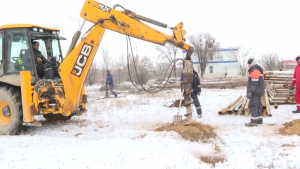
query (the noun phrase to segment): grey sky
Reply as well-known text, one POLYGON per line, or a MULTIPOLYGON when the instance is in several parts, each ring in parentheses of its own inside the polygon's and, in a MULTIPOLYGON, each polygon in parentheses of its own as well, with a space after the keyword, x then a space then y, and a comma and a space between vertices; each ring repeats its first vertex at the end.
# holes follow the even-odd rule
MULTIPOLYGON (((111 7, 115 4, 119 4, 139 14, 165 23, 170 26, 174 26, 180 22, 184 22, 184 27, 188 35, 197 34, 201 32, 208 32, 215 36, 217 41, 224 47, 234 47, 238 45, 246 47, 250 47, 256 52, 255 56, 258 57, 269 52, 275 52, 285 59, 291 59, 296 57, 300 52, 299 45, 300 47, 300 16, 299 11, 300 1, 292 0, 206 0, 145 0, 141 1, 131 0, 102 0, 98 2, 111 7)), ((78 22, 67 17, 75 18, 81 21, 80 13, 84 0, 8 0, 1 3, 2 8, 0 11, 0 25, 11 23, 29 23, 61 29, 61 35, 69 39, 62 43, 64 55, 65 54, 73 34, 78 28, 78 22)), ((96 57, 100 58, 101 49, 107 49, 113 58, 126 53, 126 41, 125 36, 111 31, 106 31, 96 57)), ((153 58, 158 55, 154 50, 155 45, 138 40, 133 40, 134 52, 137 51, 139 55, 145 55, 153 58)), ((170 34, 173 32, 168 29, 159 29, 165 33, 170 34)), ((85 25, 85 30, 93 25, 89 23, 85 25)))

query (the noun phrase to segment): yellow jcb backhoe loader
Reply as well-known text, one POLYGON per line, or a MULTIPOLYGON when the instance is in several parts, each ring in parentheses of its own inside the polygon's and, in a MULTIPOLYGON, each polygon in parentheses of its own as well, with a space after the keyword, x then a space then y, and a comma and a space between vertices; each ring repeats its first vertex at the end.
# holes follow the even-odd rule
POLYGON ((86 106, 87 100, 84 83, 93 60, 106 28, 119 33, 157 44, 162 45, 169 43, 187 51, 187 55, 184 61, 184 70, 183 70, 186 95, 185 94, 186 120, 187 123, 191 122, 191 115, 192 111, 191 104, 193 100, 190 97, 193 74, 191 55, 193 51, 193 47, 185 43, 185 36, 186 32, 183 28, 183 22, 171 28, 174 36, 170 36, 148 26, 144 22, 154 24, 166 28, 170 28, 165 24, 139 15, 118 5, 111 8, 93 0, 86 0, 80 14, 84 21, 89 21, 95 24, 78 42, 84 22, 79 30, 75 33, 68 51, 64 59, 62 56, 60 41, 65 39, 59 35, 59 29, 51 28, 28 24, 16 24, 0 26, 0 116, 0 134, 15 134, 22 125, 29 126, 42 126, 40 122, 34 120, 34 116, 38 115, 42 115, 46 118, 59 119, 69 119, 74 115, 81 115, 87 111, 86 106), (32 47, 33 41, 38 41, 40 45, 39 49, 44 57, 51 59, 55 58, 62 63, 58 66, 56 63, 45 66, 42 78, 38 76, 36 59, 32 47), (119 11, 115 9, 116 7, 123 9, 119 11))

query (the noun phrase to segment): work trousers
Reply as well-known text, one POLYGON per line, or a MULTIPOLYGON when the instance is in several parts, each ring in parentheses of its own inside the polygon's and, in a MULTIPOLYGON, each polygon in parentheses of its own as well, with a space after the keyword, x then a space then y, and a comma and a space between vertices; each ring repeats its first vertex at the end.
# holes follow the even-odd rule
POLYGON ((107 89, 106 92, 106 97, 108 97, 108 91, 111 91, 116 98, 117 96, 117 95, 114 91, 112 87, 108 86, 105 88, 107 89))
POLYGON ((257 123, 262 122, 263 119, 262 114, 262 110, 261 97, 254 94, 253 94, 250 100, 249 105, 249 109, 251 116, 251 123, 257 123))
POLYGON ((296 83, 295 99, 295 101, 297 109, 298 111, 300 108, 300 86, 298 87, 296 83))
POLYGON ((201 111, 201 106, 199 100, 197 96, 197 93, 196 95, 193 91, 191 94, 192 100, 193 98, 193 103, 195 106, 197 113, 198 114, 202 114, 200 113, 201 111))

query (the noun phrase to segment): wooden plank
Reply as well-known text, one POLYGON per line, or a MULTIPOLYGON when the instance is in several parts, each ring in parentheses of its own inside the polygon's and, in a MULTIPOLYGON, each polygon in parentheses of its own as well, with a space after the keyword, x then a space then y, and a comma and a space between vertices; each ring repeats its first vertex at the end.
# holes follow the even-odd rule
POLYGON ((242 96, 240 96, 240 97, 228 106, 225 108, 219 111, 219 114, 223 114, 227 112, 229 112, 229 111, 235 104, 241 100, 242 96))
POLYGON ((262 107, 266 107, 265 97, 266 93, 265 94, 265 95, 261 97, 261 101, 262 107))
POLYGON ((238 111, 239 107, 240 108, 244 101, 244 100, 248 99, 245 97, 243 98, 242 99, 236 106, 235 105, 234 111, 238 111))
POLYGON ((243 97, 241 96, 232 104, 233 105, 229 107, 229 112, 232 113, 233 113, 233 111, 237 105, 241 102, 243 97))
POLYGON ((244 107, 240 106, 239 110, 238 108, 238 113, 236 114, 241 115, 244 113, 244 107))
POLYGON ((244 108, 245 108, 245 104, 246 104, 248 99, 246 96, 242 103, 238 111, 238 115, 241 115, 245 113, 244 108))
POLYGON ((265 80, 265 82, 269 83, 282 84, 290 84, 291 82, 291 80, 280 81, 276 80, 265 80))
POLYGON ((277 103, 277 104, 281 103, 279 104, 284 104, 288 103, 288 102, 284 100, 285 101, 270 101, 271 104, 277 103))
POLYGON ((280 73, 276 73, 268 72, 264 74, 266 75, 264 76, 278 75, 284 75, 284 76, 288 75, 293 76, 293 75, 292 71, 291 73, 282 73, 284 72, 280 73))
POLYGON ((274 108, 277 109, 278 108, 278 104, 276 103, 274 103, 274 108))
MULTIPOLYGON (((268 94, 265 94, 266 108, 268 117, 269 116, 271 116, 271 110, 269 101, 268 94)), ((265 88, 265 93, 267 93, 266 89, 265 88)))
POLYGON ((267 111, 264 107, 263 112, 263 117, 266 117, 266 115, 267 117, 266 112, 267 111))
POLYGON ((249 116, 249 103, 250 99, 247 99, 247 101, 244 109, 245 111, 245 115, 248 116, 249 116))
POLYGON ((265 78, 265 80, 269 80, 282 81, 292 81, 292 78, 286 78, 272 77, 267 77, 269 78, 265 78))

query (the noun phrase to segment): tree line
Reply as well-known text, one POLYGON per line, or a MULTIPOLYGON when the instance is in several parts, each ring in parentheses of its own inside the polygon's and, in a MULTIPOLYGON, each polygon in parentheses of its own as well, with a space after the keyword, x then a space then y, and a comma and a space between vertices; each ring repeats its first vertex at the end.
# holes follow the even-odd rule
MULTIPOLYGON (((157 51, 157 58, 154 63, 148 56, 138 56, 140 55, 133 56, 130 54, 123 55, 118 57, 112 57, 108 51, 104 49, 101 54, 101 62, 93 62, 86 80, 86 85, 92 85, 96 83, 100 83, 104 84, 106 80, 106 71, 110 70, 114 77, 115 84, 119 84, 123 81, 132 81, 136 84, 146 84, 149 79, 166 80, 166 79, 172 70, 172 77, 177 79, 182 71, 182 68, 176 66, 178 58, 182 58, 182 50, 172 45, 167 44, 164 46, 155 46, 154 50, 157 51)), ((221 46, 219 42, 216 42, 216 38, 209 33, 200 33, 196 35, 191 35, 187 37, 187 43, 193 46, 195 50, 193 54, 197 59, 200 66, 200 74, 202 78, 208 63, 212 60, 221 60, 218 54, 220 51, 221 46)), ((256 58, 261 66, 267 71, 278 70, 283 68, 282 57, 281 59, 277 53, 267 53, 263 55, 258 59, 254 51, 250 48, 239 46, 237 46, 235 51, 232 51, 232 59, 236 61, 240 71, 241 76, 246 76, 248 68, 247 62, 249 58, 256 58)))

